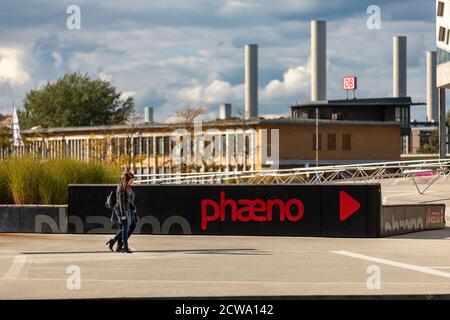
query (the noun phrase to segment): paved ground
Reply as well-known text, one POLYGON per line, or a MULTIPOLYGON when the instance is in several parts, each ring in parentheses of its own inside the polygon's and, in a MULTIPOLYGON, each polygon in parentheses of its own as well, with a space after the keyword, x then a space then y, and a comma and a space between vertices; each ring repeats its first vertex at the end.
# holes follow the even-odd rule
MULTIPOLYGON (((450 228, 382 239, 341 239, 317 238, 249 237, 161 236, 133 236, 131 243, 136 252, 130 255, 107 252, 105 244, 108 236, 92 235, 54 235, 0 234, 0 299, 32 298, 151 297, 273 296, 335 295, 438 294, 450 294, 450 228), (81 287, 77 290, 73 272, 80 271, 81 287), (376 289, 378 269, 381 289, 376 289)), ((432 186, 423 196, 419 195, 410 180, 398 181, 387 181, 383 183, 383 202, 388 203, 423 203, 444 202, 450 206, 450 182, 442 181, 432 186)))

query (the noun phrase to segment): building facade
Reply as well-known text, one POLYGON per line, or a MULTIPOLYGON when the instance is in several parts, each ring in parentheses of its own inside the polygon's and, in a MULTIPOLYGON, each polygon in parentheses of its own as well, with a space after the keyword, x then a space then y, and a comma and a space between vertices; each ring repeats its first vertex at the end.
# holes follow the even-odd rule
POLYGON ((178 124, 145 124, 137 126, 113 126, 39 129, 21 131, 26 144, 22 147, 0 151, 0 156, 29 156, 49 158, 67 157, 85 161, 116 161, 131 168, 138 174, 154 177, 159 175, 185 172, 226 171, 246 171, 309 166, 322 165, 393 161, 400 160, 400 146, 397 142, 400 135, 400 125, 395 122, 373 122, 320 120, 317 127, 315 120, 287 118, 283 119, 242 121, 236 120, 216 121, 190 125, 178 124), (318 152, 316 152, 316 141, 318 141, 318 152))
POLYGON ((360 99, 332 100, 317 102, 309 102, 301 104, 292 105, 291 108, 292 117, 299 119, 315 119, 317 110, 319 119, 342 121, 366 121, 383 123, 384 122, 394 122, 400 124, 400 132, 398 139, 402 153, 408 153, 410 149, 410 135, 411 131, 410 124, 410 109, 412 102, 410 97, 398 97, 396 98, 382 98, 360 99))

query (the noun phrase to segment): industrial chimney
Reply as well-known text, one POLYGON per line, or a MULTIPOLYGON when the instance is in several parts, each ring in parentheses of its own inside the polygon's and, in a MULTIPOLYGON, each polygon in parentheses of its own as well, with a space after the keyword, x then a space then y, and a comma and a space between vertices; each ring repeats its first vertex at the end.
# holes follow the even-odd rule
POLYGON ((255 44, 247 44, 245 47, 245 119, 258 118, 258 46, 255 44))
POLYGON ((427 58, 427 118, 428 123, 432 121, 438 122, 439 120, 438 97, 438 93, 436 73, 437 70, 436 59, 437 56, 436 51, 428 51, 426 56, 427 58))
POLYGON ((407 38, 403 36, 394 36, 393 39, 393 97, 407 97, 407 38))
POLYGON ((153 108, 151 107, 145 107, 144 110, 144 123, 153 123, 153 108))
POLYGON ((223 120, 227 119, 231 117, 232 105, 229 103, 224 103, 220 105, 219 114, 219 119, 223 120))
POLYGON ((326 69, 326 21, 315 21, 311 21, 311 101, 325 101, 327 98, 327 87, 326 82, 327 78, 326 69))

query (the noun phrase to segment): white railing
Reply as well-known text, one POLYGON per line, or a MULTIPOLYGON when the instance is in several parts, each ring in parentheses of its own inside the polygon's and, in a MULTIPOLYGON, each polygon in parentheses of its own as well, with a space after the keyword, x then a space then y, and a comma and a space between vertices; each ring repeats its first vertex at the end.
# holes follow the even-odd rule
POLYGON ((139 180, 136 182, 142 184, 203 184, 207 183, 212 184, 226 183, 235 184, 255 184, 300 183, 306 184, 327 183, 336 183, 353 181, 358 182, 375 182, 382 179, 397 178, 418 177, 424 175, 435 177, 446 176, 450 175, 450 160, 444 159, 422 160, 401 161, 378 163, 369 163, 345 165, 325 166, 309 168, 282 169, 276 170, 237 171, 223 172, 181 173, 160 174, 154 175, 137 175, 139 180))

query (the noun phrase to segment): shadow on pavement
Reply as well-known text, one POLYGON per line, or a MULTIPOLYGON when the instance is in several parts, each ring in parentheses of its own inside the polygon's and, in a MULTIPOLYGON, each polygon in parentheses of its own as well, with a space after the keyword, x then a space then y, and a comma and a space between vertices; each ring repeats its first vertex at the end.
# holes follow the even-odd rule
MULTIPOLYGON (((272 253, 266 252, 261 251, 256 249, 186 249, 184 250, 136 250, 132 252, 137 253, 176 253, 199 254, 215 254, 238 255, 272 255, 272 253)), ((22 252, 22 254, 30 255, 57 254, 90 254, 113 253, 108 250, 104 250, 100 251, 54 251, 32 252, 22 252)))
POLYGON ((450 227, 446 227, 445 229, 435 230, 431 230, 400 235, 392 236, 385 238, 388 239, 420 239, 424 240, 425 239, 443 239, 450 238, 450 227))

